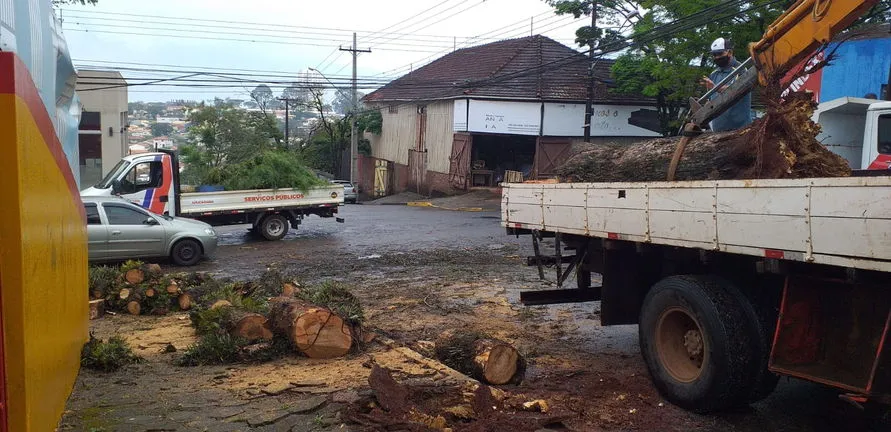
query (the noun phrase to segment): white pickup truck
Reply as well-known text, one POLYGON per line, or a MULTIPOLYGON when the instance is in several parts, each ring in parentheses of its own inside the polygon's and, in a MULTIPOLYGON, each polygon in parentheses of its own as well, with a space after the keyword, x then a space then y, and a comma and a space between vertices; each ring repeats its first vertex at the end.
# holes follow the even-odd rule
POLYGON ((179 180, 179 165, 175 152, 162 152, 131 155, 123 158, 99 183, 82 191, 81 196, 107 196, 118 195, 155 213, 192 218, 216 225, 252 224, 252 229, 268 240, 279 240, 287 234, 290 227, 297 229, 303 218, 313 214, 326 218, 335 217, 344 199, 344 185, 334 184, 312 188, 306 191, 289 189, 244 190, 182 193, 179 180))
POLYGON ((872 168, 853 177, 774 180, 524 184, 504 184, 502 203, 502 224, 510 234, 532 235, 535 254, 526 260, 544 276, 543 266, 556 267, 557 290, 521 292, 521 301, 530 304, 600 301, 602 325, 638 324, 642 354, 657 388, 670 402, 695 411, 718 410, 759 400, 771 392, 781 374, 835 387, 849 401, 861 403, 869 401, 891 402, 891 171, 891 102, 851 100, 822 104, 817 114, 831 148, 848 158, 854 168, 872 168), (554 253, 546 255, 542 252, 542 239, 553 239, 554 253), (574 272, 578 288, 561 289, 574 272), (591 272, 602 275, 602 284, 592 284, 591 272))

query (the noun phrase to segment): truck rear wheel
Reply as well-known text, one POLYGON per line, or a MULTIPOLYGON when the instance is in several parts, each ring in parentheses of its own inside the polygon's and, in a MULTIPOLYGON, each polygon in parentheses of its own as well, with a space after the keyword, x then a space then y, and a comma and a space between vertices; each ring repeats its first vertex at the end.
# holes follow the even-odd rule
POLYGON ((671 276, 657 283, 646 296, 642 309, 639 330, 641 351, 655 385, 666 400, 684 408, 699 412, 715 411, 747 403, 752 387, 752 379, 760 363, 759 358, 760 346, 752 331, 751 316, 733 287, 720 279, 707 276, 671 276))
POLYGON ((282 239, 288 232, 289 228, 289 222, 284 216, 277 214, 272 214, 263 218, 259 225, 260 233, 267 240, 273 241, 282 239))

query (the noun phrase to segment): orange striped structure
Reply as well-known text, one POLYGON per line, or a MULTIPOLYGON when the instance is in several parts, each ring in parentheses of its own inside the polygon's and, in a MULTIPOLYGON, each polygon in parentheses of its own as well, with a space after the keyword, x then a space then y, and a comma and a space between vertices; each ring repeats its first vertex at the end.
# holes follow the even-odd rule
POLYGON ((85 215, 74 178, 50 118, 26 67, 14 53, 0 51, 0 196, 0 284, 0 320, 2 324, 2 370, 0 374, 1 430, 20 432, 51 431, 56 428, 79 370, 79 353, 88 336, 87 247, 85 215))

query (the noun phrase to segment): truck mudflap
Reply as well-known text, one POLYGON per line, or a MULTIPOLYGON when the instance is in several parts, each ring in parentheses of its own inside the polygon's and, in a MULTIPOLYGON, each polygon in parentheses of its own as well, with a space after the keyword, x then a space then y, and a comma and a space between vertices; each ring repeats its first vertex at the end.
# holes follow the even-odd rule
POLYGON ((891 350, 888 346, 889 330, 891 326, 891 290, 879 286, 797 276, 789 276, 786 282, 781 303, 779 317, 770 357, 769 368, 772 372, 817 382, 865 397, 873 395, 888 394, 891 389, 891 350))

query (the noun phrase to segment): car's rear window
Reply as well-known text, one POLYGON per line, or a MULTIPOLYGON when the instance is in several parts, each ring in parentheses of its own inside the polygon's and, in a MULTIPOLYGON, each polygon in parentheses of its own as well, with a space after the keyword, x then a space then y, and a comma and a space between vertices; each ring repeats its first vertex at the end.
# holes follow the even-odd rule
POLYGON ((93 203, 84 203, 85 210, 87 217, 87 225, 100 225, 102 224, 97 205, 93 203))

